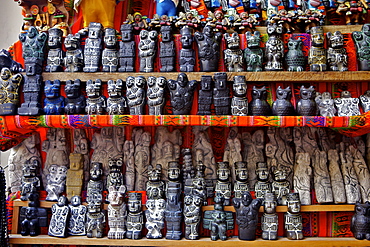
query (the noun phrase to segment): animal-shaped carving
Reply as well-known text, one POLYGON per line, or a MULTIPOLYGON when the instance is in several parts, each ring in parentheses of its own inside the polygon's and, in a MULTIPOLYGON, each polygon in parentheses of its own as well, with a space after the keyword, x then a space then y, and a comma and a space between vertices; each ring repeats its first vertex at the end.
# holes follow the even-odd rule
POLYGON ((296 39, 290 38, 287 43, 288 49, 285 60, 288 68, 288 71, 304 71, 304 68, 306 60, 304 55, 302 51, 303 42, 302 42, 301 38, 296 39))
POLYGON ((249 105, 249 111, 250 115, 257 116, 267 116, 271 115, 271 108, 267 101, 267 91, 265 85, 261 88, 256 88, 258 87, 253 86, 252 93, 252 99, 249 105))
POLYGON ((234 32, 230 35, 227 33, 223 34, 227 44, 227 48, 224 52, 225 64, 227 68, 227 71, 232 72, 239 72, 243 71, 243 53, 241 49, 239 44, 240 40, 238 33, 234 32))
POLYGON ((316 116, 317 114, 317 105, 314 99, 315 95, 315 90, 313 86, 311 86, 307 88, 302 85, 300 89, 300 95, 301 99, 297 101, 297 106, 296 108, 298 115, 305 116, 316 116))
POLYGON ((329 47, 327 53, 327 57, 329 68, 332 71, 347 71, 348 69, 348 58, 346 50, 344 47, 344 41, 342 33, 339 31, 337 31, 333 33, 329 32, 327 33, 328 43, 329 47))
POLYGON ((263 50, 260 45, 261 40, 260 33, 259 31, 255 31, 253 36, 248 30, 245 35, 247 40, 247 44, 248 46, 244 51, 244 58, 247 66, 246 71, 255 72, 262 71, 263 55, 263 50))
POLYGON ((282 33, 282 29, 283 29, 281 24, 277 25, 276 23, 269 23, 267 30, 269 37, 268 41, 266 43, 265 56, 267 60, 267 63, 265 67, 265 70, 270 71, 276 71, 283 70, 284 47, 284 45, 280 37, 282 33))
POLYGON ((355 203, 355 213, 352 218, 351 221, 351 230, 355 238, 361 240, 365 239, 370 240, 370 208, 370 204, 368 201, 363 204, 359 203, 355 203))
POLYGON ((291 90, 289 86, 288 87, 284 89, 279 86, 276 91, 276 96, 277 98, 272 107, 272 112, 274 116, 290 116, 295 115, 294 107, 293 106, 290 100, 291 98, 291 90))
POLYGON ((317 104, 320 116, 335 116, 336 112, 337 112, 334 106, 334 101, 332 98, 330 93, 329 92, 325 92, 320 95, 316 96, 315 100, 317 104))

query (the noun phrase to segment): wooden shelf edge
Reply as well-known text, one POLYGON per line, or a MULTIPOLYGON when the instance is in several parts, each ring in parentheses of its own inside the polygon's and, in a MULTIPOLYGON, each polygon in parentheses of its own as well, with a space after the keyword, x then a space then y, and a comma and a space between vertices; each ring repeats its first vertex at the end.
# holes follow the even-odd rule
POLYGON ((236 237, 232 237, 225 241, 217 240, 219 241, 213 241, 209 238, 202 238, 198 240, 188 240, 184 239, 180 240, 154 239, 148 239, 144 238, 140 240, 136 240, 122 239, 122 240, 102 238, 88 238, 85 236, 76 236, 64 238, 57 238, 44 235, 40 235, 35 237, 23 236, 17 234, 10 235, 10 244, 42 244, 65 245, 93 245, 116 246, 187 246, 199 246, 203 247, 210 246, 225 246, 235 247, 235 245, 240 246, 282 246, 286 247, 291 246, 305 246, 314 245, 315 247, 320 246, 369 246, 370 242, 366 240, 358 240, 354 238, 338 238, 308 237, 302 240, 290 240, 286 238, 280 238, 276 241, 272 241, 257 239, 254 241, 244 241, 240 240, 236 237))

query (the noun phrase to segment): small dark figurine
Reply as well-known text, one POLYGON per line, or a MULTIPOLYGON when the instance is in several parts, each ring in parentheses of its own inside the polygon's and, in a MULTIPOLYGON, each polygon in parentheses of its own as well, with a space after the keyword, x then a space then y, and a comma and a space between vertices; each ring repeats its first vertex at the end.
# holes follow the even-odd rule
POLYGON ((118 81, 108 80, 108 89, 107 89, 109 97, 107 100, 107 113, 110 115, 123 115, 127 106, 126 100, 122 95, 123 81, 120 79, 116 80, 118 81))
POLYGON ((245 76, 234 76, 233 89, 233 97, 231 103, 231 111, 232 115, 242 116, 246 116, 248 113, 248 105, 247 90, 247 86, 245 76))
POLYGON ((181 228, 182 214, 181 195, 181 184, 179 183, 173 183, 172 181, 171 186, 167 187, 166 194, 167 201, 166 204, 165 217, 167 228, 166 239, 176 240, 180 240, 181 238, 182 233, 181 228))
POLYGON ((42 82, 43 80, 41 75, 35 75, 31 76, 25 76, 24 78, 23 91, 24 103, 22 103, 20 108, 18 108, 18 114, 20 115, 27 116, 38 115, 42 114, 43 110, 42 110, 40 102, 41 98, 42 82))
POLYGON ((164 199, 165 191, 165 183, 161 180, 162 172, 162 166, 158 163, 155 168, 151 165, 148 166, 148 179, 149 179, 146 184, 146 189, 147 199, 164 199))
POLYGON ((301 38, 295 39, 292 37, 293 38, 289 38, 287 45, 288 47, 288 51, 286 55, 285 60, 287 65, 288 71, 295 71, 299 72, 305 70, 306 59, 304 55, 302 50, 303 44, 301 38))
POLYGON ((161 76, 157 78, 152 76, 149 76, 147 80, 148 87, 147 92, 147 99, 149 111, 149 115, 163 115, 164 111, 164 106, 166 102, 165 97, 165 91, 167 84, 167 80, 165 77, 161 76))
POLYGON ((202 162, 199 162, 196 167, 197 171, 194 179, 192 179, 192 188, 191 193, 188 194, 190 195, 194 195, 199 196, 202 200, 203 205, 207 205, 207 186, 205 178, 205 168, 206 170, 205 164, 204 166, 202 162))
POLYGON ((164 222, 165 218, 165 199, 150 199, 145 202, 147 203, 146 204, 147 210, 145 211, 146 221, 145 225, 148 231, 146 238, 151 239, 155 239, 162 238, 162 235, 161 230, 164 228, 165 224, 164 222))
POLYGON ((4 49, 0 49, 0 70, 2 70, 4 68, 9 68, 11 72, 17 74, 15 73, 23 72, 22 65, 12 59, 12 56, 9 51, 8 51, 4 49))
POLYGON ((348 71, 348 58, 346 49, 344 47, 344 39, 342 34, 340 31, 336 31, 333 35, 331 32, 327 32, 328 43, 329 47, 327 51, 327 57, 329 68, 329 70, 334 71, 348 71))
POLYGON ((230 111, 230 102, 231 104, 229 93, 229 88, 227 85, 227 74, 223 72, 219 72, 214 74, 214 78, 215 84, 213 91, 213 99, 215 111, 216 115, 228 115, 230 111))
POLYGON ((259 31, 255 31, 253 36, 249 31, 245 33, 245 34, 247 41, 247 47, 244 51, 244 58, 247 66, 246 71, 251 72, 255 72, 262 71, 263 57, 263 49, 262 49, 260 44, 261 40, 260 33, 259 31))
POLYGON ((290 183, 287 179, 289 175, 290 171, 286 169, 278 168, 274 170, 273 175, 273 180, 274 180, 271 185, 271 191, 275 194, 277 199, 278 205, 287 205, 287 196, 290 191, 290 183))
POLYGON ((47 209, 39 207, 39 196, 37 192, 34 192, 29 195, 28 200, 29 200, 28 207, 22 207, 20 210, 20 216, 21 234, 22 236, 26 236, 28 235, 32 236, 36 236, 40 234, 40 228, 42 227, 46 227, 48 224, 47 209))
POLYGON ((86 93, 88 98, 86 100, 86 106, 85 110, 88 115, 101 115, 105 113, 106 107, 106 100, 105 96, 101 94, 102 81, 98 78, 95 82, 92 80, 88 80, 86 83, 86 93))
POLYGON ((21 200, 24 201, 29 200, 29 195, 38 191, 41 185, 40 180, 37 176, 37 170, 39 166, 39 162, 38 159, 30 158, 30 159, 26 161, 22 168, 23 175, 22 180, 21 191, 20 196, 21 194, 21 200))
POLYGON ((299 240, 303 239, 303 235, 302 231, 303 229, 302 220, 302 216, 300 212, 301 205, 298 193, 289 193, 287 196, 287 202, 288 210, 285 214, 284 216, 285 222, 285 227, 287 238, 291 240, 299 240))
POLYGON ((159 53, 160 61, 161 65, 160 72, 170 72, 174 71, 175 65, 175 57, 176 53, 175 44, 173 40, 172 39, 173 35, 172 34, 172 30, 171 26, 161 26, 160 32, 161 34, 162 40, 160 43, 160 48, 159 53))
POLYGON ((258 162, 257 165, 256 169, 257 181, 255 184, 255 188, 254 189, 256 198, 259 198, 264 199, 266 194, 271 192, 271 185, 269 181, 269 174, 267 164, 264 162, 258 162))
POLYGON ((102 33, 103 28, 101 23, 92 22, 89 24, 88 31, 88 39, 87 37, 85 41, 84 56, 84 66, 83 71, 86 72, 97 72, 99 69, 101 57, 102 43, 102 33))
POLYGON ((64 59, 65 72, 80 72, 83 70, 84 64, 84 57, 83 52, 81 48, 81 34, 79 33, 74 34, 76 35, 68 34, 68 35, 65 39, 64 43, 66 50, 66 55, 64 59))
POLYGON ((23 80, 23 76, 19 73, 14 75, 8 67, 2 67, 0 75, 0 116, 7 115, 17 115, 17 108, 19 104, 19 88, 23 80))
POLYGON ((222 36, 221 32, 214 33, 210 25, 206 25, 203 30, 203 33, 197 31, 194 35, 197 42, 198 48, 198 55, 200 62, 200 71, 209 72, 218 71, 219 60, 220 52, 220 43, 222 36))
POLYGON ((49 49, 47 59, 47 64, 45 68, 46 73, 47 72, 59 72, 63 71, 63 59, 62 42, 62 38, 63 32, 61 29, 57 28, 52 28, 47 32, 49 33, 48 40, 48 47, 49 49))
POLYGON ((276 198, 275 194, 269 192, 265 194, 264 201, 264 213, 261 219, 262 237, 262 239, 267 240, 276 240, 278 237, 278 215, 276 212, 276 207, 277 205, 276 198))
POLYGON ((365 239, 370 240, 370 229, 369 210, 370 204, 367 200, 364 204, 362 204, 358 202, 355 204, 355 214, 352 216, 350 228, 353 234, 356 239, 363 240, 365 239))
POLYGON ((233 204, 236 211, 236 220, 238 224, 239 239, 251 241, 256 239, 256 231, 258 220, 258 213, 259 209, 262 204, 263 200, 259 198, 253 200, 249 190, 243 193, 241 198, 233 198, 233 204))
POLYGON ((272 115, 277 116, 293 116, 295 115, 295 111, 293 106, 290 100, 291 98, 291 90, 289 86, 288 87, 284 89, 279 86, 276 91, 276 95, 277 99, 273 102, 272 109, 272 115))
POLYGON ((233 32, 230 37, 230 33, 225 33, 224 36, 227 45, 227 49, 224 52, 224 58, 226 67, 228 72, 239 72, 244 71, 243 66, 243 52, 240 48, 240 40, 239 36, 237 32, 233 32))
POLYGON ((193 38, 190 27, 184 26, 180 31, 181 37, 180 42, 181 40, 182 48, 180 51, 179 59, 180 69, 181 72, 192 72, 194 71, 194 67, 196 63, 195 56, 195 52, 193 49, 193 38))
POLYGON ((177 80, 169 80, 168 82, 168 86, 170 91, 172 111, 173 111, 173 115, 185 115, 190 114, 190 112, 193 102, 194 91, 196 87, 196 83, 197 83, 195 80, 189 81, 187 75, 184 73, 180 73, 178 76, 177 80))
POLYGON ((122 40, 119 44, 119 50, 118 54, 119 60, 119 64, 120 66, 118 70, 120 72, 132 72, 134 71, 135 59, 136 53, 135 42, 133 39, 133 26, 129 24, 122 24, 120 30, 121 28, 122 40))
POLYGON ((224 206, 226 206, 230 205, 230 201, 232 188, 231 180, 230 182, 231 174, 230 168, 228 162, 218 162, 217 165, 218 165, 217 170, 217 180, 215 188, 215 193, 217 193, 224 198, 224 206))
POLYGON ((140 41, 138 47, 139 51, 140 63, 140 72, 153 72, 154 70, 154 59, 157 49, 157 39, 158 35, 157 31, 153 30, 154 31, 141 30, 140 35, 140 41))
POLYGON ((327 60, 326 51, 324 47, 324 33, 323 28, 322 26, 318 26, 316 27, 312 27, 311 30, 311 47, 309 51, 308 59, 308 63, 310 66, 310 71, 326 71, 327 69, 327 64, 326 66, 327 60))
POLYGON ((236 180, 234 183, 234 198, 242 198, 243 193, 249 191, 248 180, 248 171, 246 162, 240 161, 239 162, 235 162, 234 166, 236 167, 235 171, 236 175, 236 180))
POLYGON ((88 202, 87 208, 86 221, 86 227, 87 237, 90 238, 94 237, 98 238, 102 238, 104 234, 105 223, 106 223, 105 215, 102 211, 102 194, 101 194, 96 191, 93 192, 89 192, 91 193, 88 195, 87 203, 88 202))
POLYGON ((44 92, 46 97, 44 100, 44 113, 47 115, 62 115, 64 112, 65 101, 64 97, 60 95, 60 92, 61 82, 58 80, 53 81, 47 80, 45 82, 44 92))
POLYGON ((311 86, 307 88, 302 85, 300 89, 300 98, 297 103, 296 110, 298 115, 303 116, 316 116, 317 114, 317 105, 315 101, 316 92, 313 86, 311 86))
POLYGON ((334 106, 334 99, 332 99, 331 94, 328 92, 324 92, 324 93, 317 95, 315 99, 316 102, 318 107, 320 117, 321 116, 326 116, 330 117, 335 116, 336 112, 337 112, 334 106))
POLYGON ((109 193, 108 198, 109 202, 108 209, 108 222, 109 226, 108 239, 124 239, 126 232, 125 228, 126 218, 126 205, 124 201, 125 198, 126 188, 125 184, 120 186, 109 186, 108 189, 109 193))
POLYGON ((80 79, 76 79, 75 81, 69 80, 66 81, 65 90, 66 97, 65 100, 65 109, 64 107, 65 114, 69 115, 78 114, 83 114, 85 113, 86 103, 86 99, 83 94, 82 96, 81 87, 81 83, 80 79))
POLYGON ((367 24, 364 24, 361 31, 354 31, 352 34, 353 39, 356 45, 357 61, 357 66, 359 71, 369 71, 370 69, 370 23, 365 23, 367 24))
POLYGON ((131 192, 129 194, 127 206, 128 214, 127 213, 126 228, 127 228, 126 237, 129 239, 141 239, 142 237, 142 232, 144 221, 144 216, 142 210, 142 205, 141 200, 142 196, 141 193, 135 193, 131 192))
POLYGON ((175 161, 170 161, 172 162, 168 162, 168 175, 167 173, 168 180, 166 185, 166 189, 174 187, 174 188, 178 188, 178 187, 182 188, 182 184, 180 181, 181 176, 180 175, 181 171, 179 162, 175 161))
POLYGON ((68 199, 64 196, 60 196, 57 203, 52 205, 51 211, 52 213, 48 230, 48 234, 49 236, 60 237, 67 237, 68 233, 67 229, 70 215, 70 210, 68 206, 68 199))
POLYGON ((87 207, 84 205, 82 205, 81 198, 80 196, 73 196, 71 199, 71 203, 69 206, 70 212, 70 216, 68 230, 69 235, 76 236, 81 236, 86 235, 86 226, 85 228, 86 221, 86 217, 87 207))
POLYGON ((118 61, 117 41, 116 30, 112 28, 106 28, 105 30, 105 34, 104 39, 105 47, 102 53, 102 71, 105 72, 116 72, 118 68, 118 64, 119 60, 118 61))
POLYGON ((369 110, 370 112, 370 90, 367 90, 364 94, 359 97, 360 99, 361 105, 364 113, 368 112, 369 110))
POLYGON ((215 204, 214 206, 214 210, 208 210, 204 212, 203 224, 203 228, 211 230, 211 240, 215 241, 218 239, 227 240, 226 231, 234 228, 234 222, 233 213, 230 211, 224 211, 224 198, 221 196, 216 194, 214 200, 215 204))
POLYGON ((280 37, 282 33, 283 29, 282 25, 280 24, 273 23, 269 23, 267 29, 267 33, 269 36, 269 38, 266 43, 265 48, 265 55, 267 62, 265 68, 266 71, 279 71, 283 70, 284 48, 284 44, 281 39, 280 37))
POLYGON ((121 171, 122 169, 123 161, 123 157, 116 158, 110 157, 109 160, 108 164, 109 166, 109 173, 106 180, 106 188, 108 188, 112 187, 116 190, 118 190, 121 186, 125 186, 123 184, 123 175, 121 171))
POLYGON ((185 232, 185 238, 191 240, 195 240, 199 239, 199 227, 201 219, 201 211, 202 213, 201 207, 203 204, 203 200, 200 196, 194 195, 187 195, 184 199, 184 210, 185 232))
POLYGON ((136 78, 132 76, 128 76, 126 80, 127 93, 126 93, 128 108, 129 106, 130 115, 144 115, 144 110, 146 94, 145 88, 146 82, 145 77, 141 76, 136 77, 136 78))
POLYGON ((361 115, 359 108, 359 98, 353 98, 351 97, 351 93, 348 91, 342 91, 341 93, 341 97, 339 98, 335 98, 334 101, 336 107, 338 112, 338 116, 354 116, 361 115))
POLYGON ((212 86, 213 83, 212 76, 206 75, 202 75, 201 77, 201 81, 200 83, 201 87, 199 91, 198 98, 198 111, 197 115, 211 115, 211 107, 213 95, 213 90, 212 86))
POLYGON ((249 114, 253 116, 270 116, 271 114, 271 108, 268 102, 267 101, 267 91, 265 85, 261 88, 257 88, 253 85, 252 94, 252 99, 250 103, 249 104, 249 114))
POLYGON ((186 180, 189 179, 193 179, 195 176, 195 171, 192 158, 192 153, 190 148, 186 148, 182 150, 183 158, 183 166, 182 173, 183 177, 183 181, 186 185, 186 180))
POLYGON ((98 162, 94 162, 91 164, 90 175, 90 179, 87 186, 87 196, 86 201, 89 202, 90 200, 90 194, 91 196, 91 200, 94 200, 94 194, 101 195, 103 192, 103 182, 101 179, 103 172, 102 168, 102 164, 98 162))

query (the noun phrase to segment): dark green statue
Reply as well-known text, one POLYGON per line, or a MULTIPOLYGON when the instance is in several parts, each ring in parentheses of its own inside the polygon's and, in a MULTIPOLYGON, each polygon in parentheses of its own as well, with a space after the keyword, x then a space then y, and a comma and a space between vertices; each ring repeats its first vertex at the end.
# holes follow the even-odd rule
POLYGON ((354 31, 352 34, 353 39, 356 45, 357 54, 357 58, 358 70, 361 71, 369 71, 370 69, 370 24, 368 23, 364 24, 361 31, 354 31))

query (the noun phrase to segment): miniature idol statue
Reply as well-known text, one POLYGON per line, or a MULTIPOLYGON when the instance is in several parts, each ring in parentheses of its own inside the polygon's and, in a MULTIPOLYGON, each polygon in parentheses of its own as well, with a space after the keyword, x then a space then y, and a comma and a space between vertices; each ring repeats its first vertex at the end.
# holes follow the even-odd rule
POLYGON ((205 178, 205 165, 201 162, 200 162, 197 164, 196 171, 197 169, 196 173, 195 178, 192 179, 192 188, 191 193, 192 195, 196 195, 200 197, 202 201, 203 205, 207 205, 207 186, 205 178))
POLYGON ((63 32, 61 29, 57 28, 50 28, 48 32, 49 36, 48 37, 48 47, 49 49, 47 59, 47 64, 45 68, 46 73, 47 72, 59 72, 63 71, 63 59, 62 42, 62 38, 63 32))
POLYGON ((231 103, 231 111, 232 115, 241 116, 246 116, 248 113, 248 105, 247 90, 247 86, 245 76, 234 76, 233 89, 233 97, 231 103))
POLYGON ((327 32, 328 43, 329 47, 327 53, 327 57, 329 68, 329 70, 334 71, 348 71, 348 57, 347 52, 345 47, 344 49, 344 39, 342 33, 339 31, 337 31, 333 33, 327 32))
POLYGON ((311 47, 309 51, 308 59, 308 63, 310 66, 310 71, 326 71, 327 69, 327 64, 326 66, 327 61, 326 50, 324 47, 324 33, 323 28, 322 26, 318 26, 316 27, 312 27, 311 30, 311 47))
POLYGON ((168 80, 168 86, 170 91, 171 99, 171 103, 173 114, 174 115, 186 115, 190 114, 190 112, 193 102, 194 91, 196 87, 196 82, 195 80, 189 81, 187 75, 184 73, 180 73, 177 78, 177 80, 168 80))
POLYGON ((165 95, 165 91, 167 84, 167 80, 165 77, 161 76, 156 78, 157 77, 150 76, 147 80, 148 85, 147 94, 147 100, 149 111, 149 115, 163 115, 164 113, 164 107, 166 102, 165 95))
POLYGON ((71 203, 69 206, 70 211, 70 215, 68 227, 68 234, 72 236, 82 236, 86 235, 86 225, 85 227, 86 221, 86 216, 87 208, 84 204, 82 206, 81 197, 76 195, 72 197, 70 201, 71 203))
POLYGON ((166 191, 166 196, 167 200, 166 204, 165 217, 167 228, 166 239, 176 240, 180 240, 182 235, 181 227, 182 217, 181 193, 181 184, 178 182, 169 182, 169 185, 166 191))
POLYGON ((324 92, 324 93, 317 95, 315 99, 316 102, 318 107, 320 117, 321 116, 326 116, 330 117, 335 116, 335 115, 337 111, 335 108, 334 103, 334 99, 332 99, 331 95, 332 94, 328 92, 324 92))
POLYGON ((22 168, 23 176, 21 180, 21 191, 20 196, 21 194, 21 200, 24 201, 29 200, 29 195, 38 191, 41 185, 40 180, 37 176, 37 170, 40 164, 39 162, 40 162, 38 158, 37 157, 33 157, 25 161, 25 163, 22 168))
POLYGON ((103 27, 101 23, 92 22, 89 24, 88 31, 88 39, 87 37, 85 41, 84 56, 84 66, 83 71, 86 72, 97 72, 99 69, 101 57, 102 43, 102 33, 103 27))
POLYGON ((181 37, 180 42, 181 40, 182 48, 180 51, 179 59, 180 71, 183 72, 193 72, 194 70, 194 66, 196 65, 195 52, 193 49, 193 40, 194 40, 192 35, 191 30, 188 26, 184 26, 180 31, 181 37))
POLYGON ((13 74, 9 68, 5 67, 1 68, 0 77, 0 116, 7 115, 16 115, 18 106, 20 101, 19 96, 20 98, 19 90, 20 86, 23 81, 23 76, 19 73, 13 74))
POLYGON ((216 115, 228 115, 230 111, 230 102, 231 104, 229 93, 229 88, 227 85, 227 74, 223 72, 218 72, 214 74, 215 87, 214 85, 213 99, 215 111, 216 115))
POLYGON ((102 194, 98 193, 98 191, 91 191, 91 189, 87 199, 88 204, 87 206, 86 223, 86 227, 87 237, 90 238, 94 237, 98 238, 102 238, 104 234, 104 231, 106 222, 105 215, 102 211, 102 194))
POLYGON ((273 175, 273 180, 274 180, 271 186, 272 190, 272 192, 276 194, 278 205, 287 205, 287 195, 290 191, 290 184, 288 180, 287 181, 288 175, 289 175, 287 169, 278 168, 274 170, 273 175))
POLYGON ((33 192, 29 195, 28 200, 29 200, 28 207, 22 207, 20 210, 20 219, 21 235, 24 236, 30 235, 31 236, 36 236, 40 234, 40 231, 41 227, 46 227, 48 224, 48 218, 47 209, 38 207, 40 203, 39 200, 39 196, 37 192, 33 192))
POLYGON ((122 170, 123 162, 123 157, 115 157, 117 158, 110 157, 109 160, 108 164, 109 166, 109 173, 106 179, 106 188, 108 188, 112 186, 117 190, 124 184, 123 181, 123 175, 121 171, 122 170))
POLYGON ((295 115, 295 111, 293 106, 290 100, 291 100, 291 90, 289 86, 288 87, 284 89, 279 86, 278 87, 276 91, 276 101, 273 102, 272 109, 272 115, 275 116, 293 116, 295 115))
POLYGON ((126 230, 125 224, 126 222, 126 205, 124 201, 125 197, 126 189, 126 185, 122 185, 118 187, 112 186, 107 186, 109 191, 108 198, 109 203, 108 208, 108 222, 109 228, 108 235, 108 239, 121 239, 125 238, 126 230))
POLYGON ((55 164, 51 164, 48 170, 49 172, 50 173, 46 176, 47 182, 47 184, 45 189, 48 193, 46 199, 48 201, 57 201, 59 197, 65 190, 66 179, 67 173, 68 168, 65 166, 60 166, 55 164))
POLYGON ((261 47, 261 41, 260 32, 256 30, 252 36, 251 32, 247 31, 245 34, 247 41, 247 47, 244 51, 244 58, 246 65, 246 71, 251 72, 255 72, 262 71, 263 57, 264 57, 263 50, 261 47))
POLYGON ((151 239, 155 239, 162 238, 162 235, 161 230, 164 228, 165 224, 164 222, 165 218, 165 205, 166 207, 165 199, 149 199, 146 203, 147 210, 145 211, 146 221, 145 225, 148 231, 146 238, 151 239))
POLYGON ((258 162, 257 165, 256 169, 257 181, 255 184, 255 188, 254 189, 256 198, 259 198, 264 199, 266 193, 270 193, 271 191, 271 185, 269 181, 269 173, 267 165, 265 162, 258 162))
MULTIPOLYGON (((92 162, 90 172, 90 179, 87 186, 87 196, 86 201, 89 202, 89 199, 90 195, 93 196, 93 194, 100 194, 100 196, 103 192, 103 181, 101 180, 102 174, 103 176, 102 164, 98 162, 92 162)), ((92 200, 94 199, 93 197, 92 200)))
POLYGON ((288 67, 288 71, 295 71, 299 72, 305 70, 306 59, 303 53, 302 49, 303 45, 303 40, 302 42, 301 38, 295 39, 292 37, 293 38, 289 38, 287 45, 289 50, 287 52, 285 60, 288 67))
POLYGON ((86 103, 86 99, 84 95, 82 95, 81 88, 81 83, 80 79, 76 79, 75 81, 69 80, 66 81, 65 90, 66 95, 65 102, 65 106, 64 108, 65 114, 70 115, 79 114, 83 114, 85 113, 86 103))
POLYGON ((359 99, 357 98, 353 98, 351 97, 351 93, 348 91, 342 91, 341 93, 341 97, 339 98, 335 98, 334 101, 336 107, 338 112, 338 116, 353 116, 360 115, 359 104, 359 99))
POLYGON ((65 101, 64 97, 60 95, 60 89, 61 83, 58 79, 54 81, 46 80, 45 84, 44 91, 46 97, 44 100, 44 113, 47 115, 62 115, 64 112, 65 101))
POLYGON ((224 205, 226 206, 230 205, 230 201, 232 188, 231 181, 230 182, 231 174, 230 168, 228 162, 218 162, 217 173, 217 180, 215 188, 215 192, 220 194, 224 199, 224 205))
POLYGON ((105 30, 105 34, 104 39, 105 47, 102 53, 102 71, 105 72, 116 72, 118 68, 118 52, 116 48, 117 48, 117 41, 116 30, 112 28, 106 28, 105 30))
POLYGON ((317 105, 314 99, 316 95, 316 92, 313 86, 311 86, 308 88, 302 85, 300 89, 300 98, 297 103, 296 110, 298 115, 303 116, 316 116, 317 114, 317 105))
POLYGON ((142 196, 141 193, 135 193, 131 192, 129 194, 127 206, 127 211, 128 211, 126 223, 126 230, 127 228, 126 237, 129 239, 141 239, 142 237, 142 232, 144 221, 144 216, 142 210, 142 205, 141 200, 142 196))
POLYGON ((195 240, 199 239, 199 227, 201 219, 202 212, 201 207, 203 204, 203 198, 197 195, 187 195, 184 199, 184 211, 185 233, 185 238, 191 240, 195 240))
POLYGON ((225 38, 227 44, 227 48, 224 52, 224 58, 226 67, 228 72, 239 72, 244 71, 243 66, 243 52, 240 48, 240 40, 239 36, 237 32, 233 32, 230 37, 230 33, 225 33, 224 36, 224 40, 225 38))
POLYGON ((139 51, 140 63, 140 72, 153 72, 154 70, 154 60, 157 49, 157 39, 158 35, 157 31, 153 30, 154 31, 141 30, 140 35, 140 41, 138 47, 139 51))
POLYGON ((164 199, 165 191, 165 183, 161 180, 162 172, 162 166, 158 163, 155 168, 151 165, 148 166, 148 173, 149 181, 147 181, 146 186, 146 190, 147 198, 150 199, 164 199))
POLYGON ((170 26, 161 26, 160 31, 162 39, 160 43, 159 53, 160 61, 161 65, 160 72, 170 72, 174 71, 175 67, 175 58, 176 52, 175 43, 173 40, 172 27, 170 26))
POLYGON ((302 220, 302 216, 300 212, 301 206, 300 202, 299 195, 298 193, 288 193, 287 198, 287 202, 288 210, 285 214, 284 216, 285 222, 285 227, 287 238, 291 240, 299 240, 303 239, 303 235, 302 231, 303 229, 302 220))
POLYGON ((213 83, 212 76, 206 75, 202 75, 201 77, 201 81, 200 83, 201 87, 198 94, 198 111, 197 115, 211 115, 211 107, 213 95, 213 83))
POLYGON ((274 193, 268 192, 265 194, 264 201, 264 213, 261 219, 262 237, 262 239, 267 240, 276 240, 278 237, 278 215, 276 212, 276 205, 277 207, 276 197, 274 193))
POLYGON ((263 200, 259 198, 253 200, 249 190, 243 193, 241 198, 233 198, 233 204, 236 211, 236 218, 238 225, 239 239, 243 240, 247 240, 251 241, 256 239, 256 231, 258 220, 258 215, 259 209, 262 204, 263 200))
POLYGON ((118 70, 120 72, 132 72, 134 71, 135 59, 136 53, 135 42, 133 39, 133 26, 130 24, 122 24, 120 30, 121 28, 121 32, 122 40, 119 44, 119 50, 118 54, 119 60, 119 64, 120 66, 118 70))
POLYGON ((128 76, 126 80, 127 93, 126 93, 128 108, 129 106, 130 115, 144 115, 144 110, 146 94, 145 87, 146 81, 145 77, 141 76, 136 77, 136 78, 132 76, 128 76))
POLYGON ((95 80, 97 81, 89 80, 86 83, 86 91, 87 95, 86 104, 86 113, 89 115, 101 115, 105 113, 106 107, 106 99, 104 95, 102 95, 101 91, 102 85, 102 81, 99 79, 95 80))
POLYGON ((81 34, 79 33, 74 34, 76 35, 70 34, 65 38, 64 43, 66 50, 66 55, 64 59, 65 72, 80 72, 83 70, 84 64, 84 57, 83 52, 81 48, 81 34))
POLYGON ((249 108, 248 113, 253 116, 270 116, 271 114, 271 107, 267 101, 267 91, 265 85, 261 88, 256 88, 258 87, 253 86, 252 93, 252 99, 250 103, 249 104, 249 108))
POLYGON ((364 113, 368 112, 370 109, 370 90, 367 90, 364 94, 359 97, 361 104, 362 109, 364 113))
POLYGON ((370 204, 367 200, 366 202, 362 204, 358 201, 355 205, 355 213, 352 218, 350 228, 355 238, 359 240, 363 240, 365 239, 370 240, 370 230, 369 232, 370 222, 368 212, 369 206, 370 208, 370 204))
POLYGON ((248 180, 248 171, 246 162, 240 161, 239 162, 235 162, 234 167, 235 165, 236 180, 234 183, 233 190, 234 188, 234 198, 241 198, 244 193, 244 192, 249 191, 248 180))
POLYGON ((67 197, 70 201, 73 196, 80 196, 81 194, 83 184, 84 180, 84 171, 83 167, 84 163, 84 158, 83 154, 77 153, 71 153, 69 157, 70 163, 70 167, 67 172, 66 185, 66 187, 67 197))
POLYGON ((283 70, 284 47, 284 44, 280 37, 282 33, 283 29, 282 25, 280 24, 273 23, 269 23, 267 29, 267 33, 269 36, 269 38, 266 43, 265 54, 265 55, 267 62, 265 68, 266 71, 279 71, 283 70))
POLYGON ((367 24, 364 24, 361 31, 356 31, 352 33, 352 36, 356 46, 357 62, 357 66, 359 71, 369 71, 370 69, 370 55, 369 57, 370 51, 370 23, 365 23, 367 24))
POLYGON ((48 234, 49 236, 60 237, 67 237, 68 231, 67 231, 70 213, 70 210, 68 206, 68 200, 64 195, 60 196, 57 203, 52 205, 51 212, 52 210, 52 214, 48 230, 48 234))
POLYGON ((109 97, 107 100, 107 113, 110 115, 123 115, 127 106, 126 99, 122 96, 122 92, 123 82, 121 79, 116 80, 118 81, 108 80, 108 93, 109 97))

